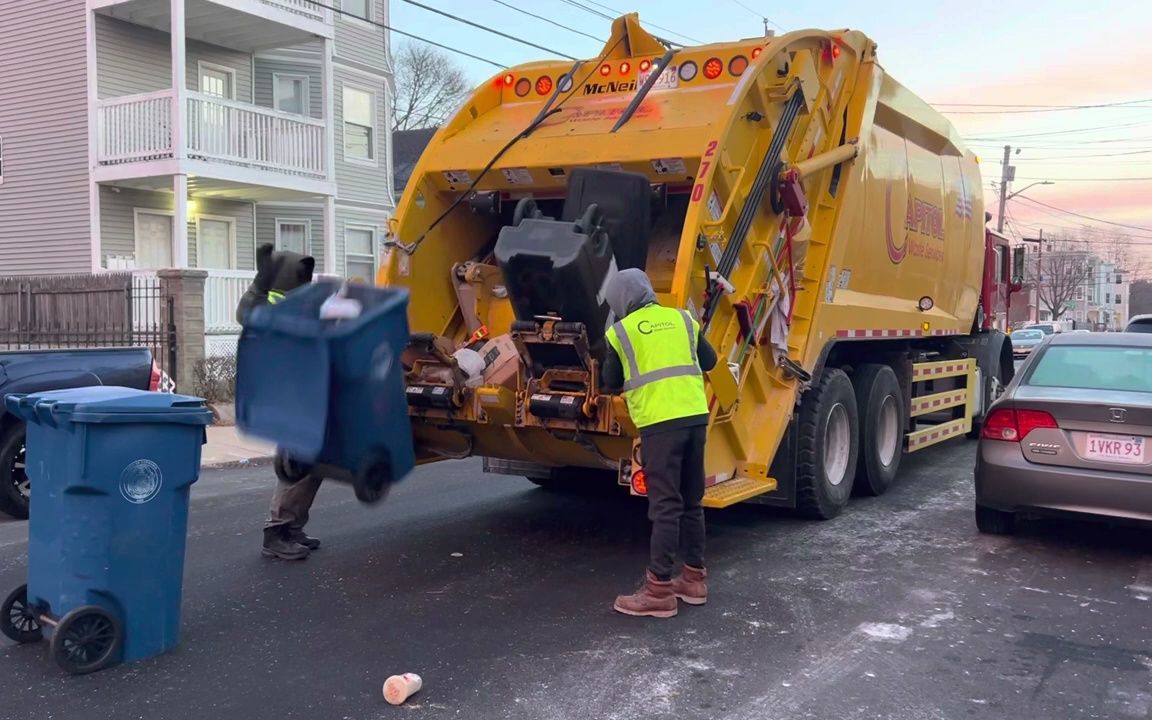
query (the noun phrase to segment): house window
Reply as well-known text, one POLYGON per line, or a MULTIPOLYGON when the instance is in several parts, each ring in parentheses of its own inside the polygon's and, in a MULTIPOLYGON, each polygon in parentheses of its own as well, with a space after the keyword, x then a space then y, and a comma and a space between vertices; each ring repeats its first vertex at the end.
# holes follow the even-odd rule
POLYGON ((374 128, 375 112, 375 99, 372 93, 345 86, 343 90, 344 142, 345 157, 365 161, 374 161, 375 132, 374 128))
POLYGON ((371 283, 374 281, 376 270, 375 239, 375 229, 368 227, 350 227, 345 227, 345 247, 346 277, 353 282, 371 283))
POLYGON ((365 20, 371 20, 371 4, 370 0, 342 0, 341 6, 344 11, 365 20))
POLYGON ((308 220, 288 219, 276 219, 276 240, 275 245, 278 250, 289 251, 307 255, 310 242, 310 225, 308 220))
POLYGON ((1122 284, 1122 275, 1120 274, 1116 274, 1115 279, 1116 284, 1122 284))
POLYGON ((1118 293, 1115 298, 1115 304, 1119 306, 1123 304, 1122 301, 1122 296, 1118 293))
POLYGON ((197 267, 204 269, 235 269, 235 234, 234 219, 226 217, 201 216, 197 217, 197 267))
POLYGON ((1105 304, 1111 304, 1111 293, 1106 293, 1105 296, 1105 304))
POLYGON ((274 105, 276 109, 285 112, 302 115, 308 114, 309 108, 309 82, 307 76, 274 74, 274 105))

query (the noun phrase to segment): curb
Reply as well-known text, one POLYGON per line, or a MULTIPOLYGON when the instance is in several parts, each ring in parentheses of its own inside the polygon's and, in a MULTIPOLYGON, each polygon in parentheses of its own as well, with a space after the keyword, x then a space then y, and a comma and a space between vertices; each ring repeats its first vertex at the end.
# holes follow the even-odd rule
POLYGON ((216 462, 201 465, 201 470, 216 470, 258 467, 271 464, 274 459, 274 455, 268 455, 244 459, 216 462))

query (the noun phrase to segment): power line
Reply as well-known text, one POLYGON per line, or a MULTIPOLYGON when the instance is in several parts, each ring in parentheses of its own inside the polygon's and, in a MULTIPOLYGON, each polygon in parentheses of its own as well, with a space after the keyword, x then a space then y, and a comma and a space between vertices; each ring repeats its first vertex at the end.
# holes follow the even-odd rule
POLYGON ((577 58, 561 52, 503 32, 438 9, 428 6, 414 0, 403 0, 403 2, 467 25, 521 44, 571 60, 575 61, 577 58))
POLYGON ((493 0, 491 1, 520 13, 543 21, 571 32, 597 41, 603 43, 607 41, 590 34, 555 21, 547 17, 530 12, 503 0, 493 0))
POLYGON ((369 20, 359 15, 316 0, 303 0, 310 4, 338 14, 354 18, 360 21, 421 42, 436 47, 489 64, 500 69, 504 69, 509 66, 504 63, 500 63, 487 58, 434 41, 424 37, 407 32, 377 21, 369 20))
POLYGON ((1006 140, 1022 138, 1081 133, 1085 133, 1144 126, 1148 125, 1150 121, 1141 121, 1141 122, 1085 127, 1051 131, 1023 133, 1004 135, 985 135, 985 134, 970 136, 971 140, 1006 140))
POLYGON ((1097 218, 1058 207, 1024 196, 1018 196, 1018 199, 1022 200, 1054 210, 1065 214, 1070 215, 1095 222, 1119 227, 1133 229, 1143 231, 1152 232, 1152 228, 1148 227, 1115 222, 1097 218))
POLYGON ((977 110, 951 110, 943 111, 949 114, 1021 114, 1055 112, 1108 108, 1136 107, 1146 109, 1152 109, 1152 98, 1146 99, 1095 104, 1073 105, 1044 105, 959 103, 929 103, 939 108, 957 107, 1011 108, 1013 109, 977 110))
POLYGON ((730 0, 736 5, 744 9, 756 17, 774 26, 782 31, 785 29, 770 18, 758 12, 740 0, 730 0))
MULTIPOLYGON (((618 17, 629 14, 593 0, 585 0, 591 5, 593 5, 615 14, 611 16, 575 0, 560 0, 567 4, 577 7, 605 19, 614 20, 618 17)), ((666 27, 661 26, 651 22, 645 21, 643 24, 672 34, 694 43, 699 44, 705 44, 704 41, 689 36, 666 27)))
POLYGON ((1143 182, 1152 181, 1152 176, 1140 177, 1073 177, 1069 178, 1049 177, 1033 177, 1017 176, 1015 180, 1040 181, 1048 180, 1054 182, 1143 182))

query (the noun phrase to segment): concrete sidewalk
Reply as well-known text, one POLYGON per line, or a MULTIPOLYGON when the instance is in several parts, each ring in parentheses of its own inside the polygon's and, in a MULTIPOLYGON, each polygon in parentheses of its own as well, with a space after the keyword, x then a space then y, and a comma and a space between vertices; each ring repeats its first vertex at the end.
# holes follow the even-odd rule
POLYGON ((201 464, 203 468, 227 467, 268 462, 274 454, 274 447, 262 441, 243 436, 234 426, 208 426, 207 431, 207 443, 203 446, 201 464))

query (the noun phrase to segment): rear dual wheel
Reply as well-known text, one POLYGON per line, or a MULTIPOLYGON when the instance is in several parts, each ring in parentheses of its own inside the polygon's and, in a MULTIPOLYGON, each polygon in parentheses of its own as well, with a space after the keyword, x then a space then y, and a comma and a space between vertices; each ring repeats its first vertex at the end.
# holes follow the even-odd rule
POLYGON ((859 432, 859 461, 856 469, 855 489, 858 494, 876 496, 883 494, 894 482, 903 454, 903 440, 906 423, 906 405, 894 371, 888 365, 868 364, 860 367, 854 375, 853 383, 860 415, 859 432))

